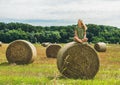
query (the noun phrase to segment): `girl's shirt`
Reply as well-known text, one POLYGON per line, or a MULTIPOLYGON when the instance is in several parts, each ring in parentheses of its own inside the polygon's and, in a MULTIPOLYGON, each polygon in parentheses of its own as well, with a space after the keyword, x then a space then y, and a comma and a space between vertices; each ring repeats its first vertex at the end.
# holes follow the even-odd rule
POLYGON ((85 32, 84 28, 79 28, 78 25, 75 29, 77 32, 78 37, 81 39, 85 38, 84 37, 84 32, 85 32))

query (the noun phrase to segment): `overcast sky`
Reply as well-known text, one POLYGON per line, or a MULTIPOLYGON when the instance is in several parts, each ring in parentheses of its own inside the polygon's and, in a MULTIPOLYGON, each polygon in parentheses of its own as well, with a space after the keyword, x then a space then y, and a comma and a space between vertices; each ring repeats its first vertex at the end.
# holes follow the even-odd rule
POLYGON ((77 20, 80 19, 82 19, 86 24, 90 24, 90 23, 94 24, 107 25, 113 26, 120 27, 120 0, 0 0, 0 22, 19 22, 26 23, 34 25, 50 26, 53 25, 68 25, 77 24, 77 20))

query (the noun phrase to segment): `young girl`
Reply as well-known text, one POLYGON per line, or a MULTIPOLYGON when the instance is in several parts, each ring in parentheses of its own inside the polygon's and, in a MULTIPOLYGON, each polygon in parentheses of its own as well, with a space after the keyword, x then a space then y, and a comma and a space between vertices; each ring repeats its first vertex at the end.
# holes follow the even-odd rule
POLYGON ((87 28, 85 24, 84 24, 82 20, 79 19, 78 22, 78 26, 76 26, 75 31, 74 41, 81 43, 86 42, 87 42, 88 38, 86 38, 86 32, 87 28))

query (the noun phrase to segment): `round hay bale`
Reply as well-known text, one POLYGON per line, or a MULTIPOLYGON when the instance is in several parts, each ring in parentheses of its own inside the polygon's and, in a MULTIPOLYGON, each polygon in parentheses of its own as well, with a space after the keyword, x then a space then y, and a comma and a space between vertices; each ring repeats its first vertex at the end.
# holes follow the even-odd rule
POLYGON ((99 42, 100 43, 96 43, 94 46, 95 50, 99 52, 105 52, 106 50, 106 44, 103 42, 99 42))
POLYGON ((73 78, 78 79, 76 78, 85 79, 93 79, 97 72, 98 72, 99 68, 99 59, 97 54, 95 50, 87 44, 82 44, 75 42, 71 42, 67 44, 59 50, 57 57, 57 65, 58 69, 62 75, 69 78, 73 78))
POLYGON ((36 49, 34 46, 34 44, 33 46, 30 42, 23 40, 16 40, 12 42, 11 42, 7 48, 6 53, 6 57, 9 63, 24 64, 32 63, 35 59, 37 54, 36 49))
POLYGON ((0 48, 2 46, 2 42, 0 40, 0 48))
POLYGON ((46 47, 50 45, 52 43, 48 42, 45 42, 41 44, 43 47, 46 47))
POLYGON ((49 58, 56 58, 57 56, 58 51, 60 50, 61 46, 57 44, 53 44, 49 45, 46 49, 46 56, 49 58))

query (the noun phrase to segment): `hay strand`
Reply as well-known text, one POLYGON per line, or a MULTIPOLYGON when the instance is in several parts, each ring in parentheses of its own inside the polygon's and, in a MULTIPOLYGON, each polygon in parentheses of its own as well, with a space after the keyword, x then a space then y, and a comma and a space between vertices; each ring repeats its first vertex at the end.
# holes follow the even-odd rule
POLYGON ((77 79, 75 78, 86 79, 90 79, 94 78, 94 77, 98 71, 99 69, 99 59, 97 54, 95 50, 87 44, 82 44, 74 42, 71 42, 67 44, 59 50, 57 57, 57 65, 58 69, 62 75, 69 78, 73 78, 77 79))
POLYGON ((99 52, 105 52, 106 50, 106 44, 103 42, 99 42, 100 43, 96 43, 94 46, 95 50, 99 52))
POLYGON ((46 56, 49 58, 56 58, 57 56, 58 51, 60 50, 61 46, 57 44, 53 44, 49 45, 46 49, 46 56))
POLYGON ((9 63, 24 64, 32 63, 35 59, 37 54, 36 49, 30 42, 23 40, 16 40, 12 42, 11 42, 7 48, 6 53, 6 57, 9 63))

